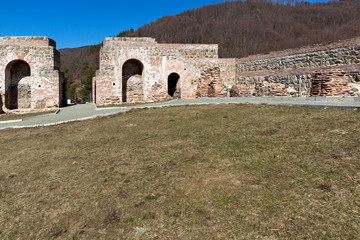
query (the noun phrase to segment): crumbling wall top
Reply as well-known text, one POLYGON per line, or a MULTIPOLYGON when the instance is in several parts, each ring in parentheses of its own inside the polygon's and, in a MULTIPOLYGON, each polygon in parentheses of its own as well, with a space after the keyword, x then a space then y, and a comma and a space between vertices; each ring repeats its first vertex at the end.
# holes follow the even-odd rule
POLYGON ((156 45, 157 43, 155 39, 154 38, 144 37, 138 37, 134 38, 126 37, 106 37, 104 41, 103 40, 103 45, 104 47, 121 46, 129 46, 127 45, 135 46, 139 46, 156 45))
POLYGON ((159 44, 159 46, 160 46, 167 49, 171 50, 172 49, 205 49, 214 50, 218 51, 218 44, 159 44))
POLYGON ((320 51, 324 51, 328 50, 348 47, 355 46, 360 46, 360 37, 356 37, 356 38, 335 41, 328 43, 316 44, 308 46, 297 48, 288 49, 280 51, 270 52, 265 54, 261 54, 253 55, 243 58, 240 58, 238 61, 239 63, 257 60, 273 58, 287 56, 297 55, 302 54, 306 54, 320 51))
POLYGON ((0 46, 7 46, 5 45, 14 46, 33 47, 45 47, 50 46, 56 48, 56 42, 53 40, 47 37, 33 36, 7 36, 3 37, 0 37, 0 46))
POLYGON ((206 58, 217 59, 218 57, 218 45, 216 44, 159 44, 159 47, 166 50, 168 52, 167 53, 171 54, 178 53, 185 58, 189 59, 193 58, 206 59, 206 58))
POLYGON ((153 38, 149 37, 107 37, 106 36, 105 41, 119 41, 126 42, 124 41, 131 42, 155 42, 157 41, 153 38))

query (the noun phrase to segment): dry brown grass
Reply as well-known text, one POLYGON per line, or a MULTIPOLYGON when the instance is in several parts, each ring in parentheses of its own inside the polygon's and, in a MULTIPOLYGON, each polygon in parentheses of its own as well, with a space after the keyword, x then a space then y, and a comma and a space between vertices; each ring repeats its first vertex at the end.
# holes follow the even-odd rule
POLYGON ((0 190, 0 239, 257 239, 356 239, 360 234, 360 112, 351 110, 321 109, 298 107, 251 105, 209 105, 137 110, 115 116, 55 126, 26 129, 10 129, 1 131, 0 190))

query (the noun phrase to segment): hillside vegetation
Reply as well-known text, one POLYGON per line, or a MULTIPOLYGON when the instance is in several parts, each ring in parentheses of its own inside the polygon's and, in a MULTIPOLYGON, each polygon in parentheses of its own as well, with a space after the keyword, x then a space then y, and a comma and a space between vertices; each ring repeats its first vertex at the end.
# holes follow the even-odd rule
MULTIPOLYGON (((138 37, 152 37, 161 43, 214 43, 219 44, 219 56, 228 58, 235 57, 240 58, 250 55, 320 43, 350 38, 359 36, 360 30, 360 1, 346 1, 310 4, 306 2, 289 4, 260 1, 236 1, 214 4, 183 12, 174 16, 165 16, 151 23, 146 24, 136 30, 123 31, 117 36, 138 37)), ((72 49, 61 49, 62 59, 62 64, 68 67, 77 89, 81 90, 82 86, 80 79, 83 63, 87 61, 96 68, 98 63, 98 51, 101 45, 72 49)))
POLYGON ((294 5, 257 1, 237 1, 235 2, 225 2, 187 11, 175 16, 168 16, 161 18, 154 22, 143 26, 136 30, 131 36, 150 36, 156 38, 159 42, 176 43, 219 43, 219 57, 244 57, 250 55, 292 48, 301 47, 305 45, 355 37, 360 35, 360 3, 351 1, 322 3, 311 4, 306 2, 294 5))

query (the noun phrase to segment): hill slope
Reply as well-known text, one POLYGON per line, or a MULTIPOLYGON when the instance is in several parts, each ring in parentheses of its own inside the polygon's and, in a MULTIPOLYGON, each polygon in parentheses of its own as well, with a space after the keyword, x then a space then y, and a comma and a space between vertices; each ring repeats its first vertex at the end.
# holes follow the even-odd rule
POLYGON ((156 38, 158 42, 177 43, 219 43, 219 56, 224 57, 244 57, 249 55, 298 47, 318 43, 355 37, 360 34, 360 19, 358 15, 360 11, 360 3, 351 1, 310 4, 304 3, 295 6, 263 2, 247 1, 245 2, 238 1, 215 4, 187 11, 175 16, 166 16, 152 23, 144 25, 135 31, 131 36, 150 36, 156 38))

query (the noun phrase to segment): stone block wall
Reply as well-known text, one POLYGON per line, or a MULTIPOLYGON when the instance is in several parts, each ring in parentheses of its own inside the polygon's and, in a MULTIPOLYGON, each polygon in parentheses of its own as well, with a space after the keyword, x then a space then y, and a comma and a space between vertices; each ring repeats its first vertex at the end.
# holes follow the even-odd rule
POLYGON ((311 83, 312 77, 311 73, 296 73, 292 74, 283 72, 284 73, 266 73, 262 75, 262 73, 253 75, 246 75, 238 76, 236 80, 234 85, 238 86, 253 86, 255 93, 251 96, 260 97, 290 96, 296 97, 301 96, 308 96, 310 92, 311 83))
POLYGON ((218 45, 216 44, 159 44, 160 47, 166 49, 168 53, 179 54, 183 57, 189 59, 217 59, 218 57, 218 45))
POLYGON ((1 103, 0 110, 5 111, 16 108, 26 108, 37 109, 58 107, 64 105, 66 96, 66 79, 59 73, 60 63, 60 54, 56 49, 56 45, 54 41, 46 37, 0 37, 0 87, 1 103), (25 74, 23 69, 27 69, 25 74))
POLYGON ((200 61, 204 59, 216 59, 217 55, 217 45, 204 45, 158 44, 153 38, 106 38, 103 43, 103 46, 100 52, 100 68, 97 72, 93 84, 96 95, 94 99, 97 105, 114 104, 120 104, 124 102, 129 102, 133 95, 131 91, 132 87, 126 76, 134 77, 135 73, 126 65, 130 61, 134 61, 143 67, 141 73, 136 71, 137 77, 137 82, 142 84, 142 95, 137 92, 135 101, 149 102, 165 100, 170 97, 168 93, 169 82, 169 77, 173 72, 180 76, 176 91, 178 97, 183 98, 196 98, 197 84, 204 70, 193 62, 200 61))
MULTIPOLYGON (((313 83, 313 79, 314 73, 321 71, 329 72, 339 67, 349 75, 360 71, 360 37, 347 40, 334 42, 326 45, 322 44, 296 49, 292 49, 261 55, 256 55, 237 60, 236 77, 234 84, 239 85, 253 85, 255 88, 256 96, 311 96, 311 87, 313 83), (268 87, 277 83, 276 91, 271 91, 268 87), (280 92, 280 86, 282 89, 280 92)), ((333 96, 348 96, 345 93, 339 94, 333 96)))
POLYGON ((315 67, 329 66, 345 64, 360 64, 360 37, 357 38, 335 42, 325 45, 321 44, 295 49, 291 49, 260 55, 255 55, 244 58, 238 60, 237 67, 237 72, 257 71, 266 70, 276 70, 293 69, 315 67))

